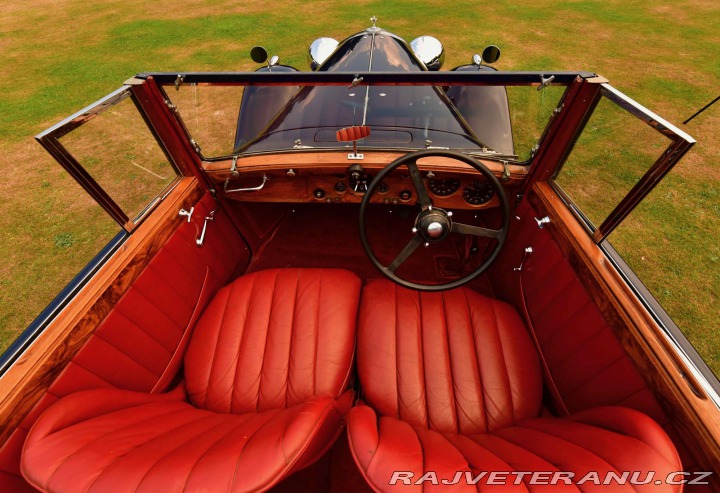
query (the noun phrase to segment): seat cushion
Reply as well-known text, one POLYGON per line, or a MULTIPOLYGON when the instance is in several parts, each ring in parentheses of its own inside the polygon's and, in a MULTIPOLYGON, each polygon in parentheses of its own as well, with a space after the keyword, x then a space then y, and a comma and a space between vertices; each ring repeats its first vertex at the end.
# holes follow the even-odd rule
POLYGON ((311 463, 330 447, 343 425, 354 395, 347 390, 352 368, 360 280, 352 273, 340 270, 310 269, 267 270, 239 278, 219 291, 200 318, 190 340, 185 358, 186 385, 167 396, 108 389, 74 393, 47 408, 29 432, 22 454, 22 473, 30 483, 42 490, 56 492, 235 492, 264 491, 292 472, 311 463))
POLYGON ((422 293, 409 290, 383 279, 369 282, 363 290, 358 329, 358 370, 366 401, 381 415, 398 418, 411 424, 445 432, 476 433, 495 430, 538 415, 541 403, 542 376, 537 352, 521 319, 511 306, 464 288, 439 293, 422 293))
POLYGON ((304 467, 324 453, 340 432, 353 399, 351 390, 337 400, 330 397, 319 397, 291 407, 262 412, 238 415, 201 410, 186 402, 184 390, 180 388, 170 394, 158 395, 111 389, 90 390, 70 395, 49 408, 35 424, 24 447, 21 466, 25 478, 40 491, 103 493, 130 492, 166 493, 197 492, 236 492, 265 491, 294 470, 304 467))
POLYGON ((190 400, 199 407, 219 412, 246 413, 293 406, 320 395, 338 397, 347 387, 351 372, 355 341, 357 311, 360 295, 360 279, 351 272, 335 269, 272 269, 258 272, 241 277, 219 291, 204 312, 192 336, 185 359, 185 376, 190 400))
MULTIPOLYGON (((596 408, 564 418, 539 418, 542 387, 541 372, 536 349, 517 312, 511 306, 464 288, 438 293, 416 293, 380 279, 370 283, 363 289, 358 328, 358 365, 360 381, 367 403, 353 409, 348 416, 348 437, 355 460, 371 486, 378 491, 395 491, 399 485, 415 492, 433 488, 433 475, 420 484, 390 485, 394 472, 411 472, 415 481, 432 472, 435 479, 452 482, 457 470, 476 476, 480 472, 571 472, 577 481, 593 470, 604 480, 606 471, 639 473, 642 480, 650 470, 663 479, 670 472, 683 470, 674 446, 660 426, 640 412, 618 407, 596 408)), ((525 483, 515 485, 516 475, 497 490, 535 491, 543 485, 526 485, 532 476, 524 478, 525 483)), ((573 491, 593 489, 590 479, 579 485, 559 483, 548 487, 554 491, 563 488, 573 491)), ((452 491, 480 491, 479 486, 462 479, 452 491)), ((664 485, 653 491, 680 491, 681 485, 664 485)), ((618 491, 635 491, 632 485, 617 486, 618 491)), ((485 484, 489 478, 485 476, 478 484, 485 484)))
POLYGON ((682 471, 680 460, 672 443, 659 425, 638 411, 619 407, 596 408, 564 418, 538 418, 523 420, 514 425, 489 433, 468 434, 442 433, 419 426, 415 426, 393 417, 379 417, 369 406, 361 405, 351 410, 348 416, 348 434, 351 450, 356 462, 369 484, 377 491, 424 491, 432 485, 433 478, 426 475, 426 481, 416 484, 427 472, 433 472, 437 481, 452 481, 458 471, 462 474, 460 481, 450 491, 485 491, 497 481, 496 491, 589 491, 596 487, 599 491, 633 492, 637 491, 682 492, 682 485, 660 484, 635 485, 613 483, 595 487, 594 481, 604 481, 609 472, 637 474, 640 480, 645 479, 649 471, 654 471, 654 479, 666 479, 671 472, 682 471), (491 472, 527 472, 552 473, 538 476, 538 484, 528 485, 533 476, 509 474, 492 479, 487 475, 491 472), (408 471, 411 485, 404 485, 397 475, 393 482, 393 473, 408 471), (559 476, 554 485, 550 484, 555 472, 567 472, 567 482, 559 476), (465 471, 474 479, 481 472, 486 472, 475 486, 466 478, 465 471))

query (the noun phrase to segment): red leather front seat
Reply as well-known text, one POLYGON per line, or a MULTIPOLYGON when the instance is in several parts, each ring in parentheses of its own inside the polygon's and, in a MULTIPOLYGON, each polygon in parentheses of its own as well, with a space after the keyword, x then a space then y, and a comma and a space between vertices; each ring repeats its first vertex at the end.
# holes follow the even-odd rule
MULTIPOLYGON (((541 417, 542 374, 536 349, 516 311, 508 305, 463 288, 442 293, 420 293, 408 290, 383 279, 369 283, 363 290, 358 330, 358 371, 367 404, 353 408, 348 416, 348 438, 356 463, 370 485, 377 491, 428 491, 443 480, 451 483, 459 470, 464 478, 450 488, 454 491, 483 491, 494 483, 503 482, 495 491, 535 491, 552 480, 552 475, 538 474, 536 485, 527 485, 533 476, 513 474, 525 472, 551 473, 566 472, 574 476, 557 476, 556 484, 544 487, 552 490, 584 491, 593 489, 596 478, 591 475, 582 485, 574 484, 594 470, 602 482, 608 471, 637 473, 642 481, 653 470, 655 479, 665 479, 670 472, 683 471, 676 450, 664 431, 648 417, 636 411, 619 407, 596 408, 564 418, 541 417), (474 480, 481 471, 486 473, 476 486, 466 479, 465 472, 474 480), (489 478, 487 472, 510 473, 489 478)), ((602 485, 601 491, 681 491, 681 485, 602 485)))
POLYGON ((40 417, 28 435, 22 458, 22 472, 34 487, 47 492, 148 492, 152 493, 265 491, 291 473, 310 464, 327 450, 340 432, 354 397, 349 388, 361 281, 352 273, 340 270, 284 269, 263 271, 242 277, 219 291, 197 323, 185 359, 185 385, 163 395, 108 389, 79 392, 60 400, 40 417))

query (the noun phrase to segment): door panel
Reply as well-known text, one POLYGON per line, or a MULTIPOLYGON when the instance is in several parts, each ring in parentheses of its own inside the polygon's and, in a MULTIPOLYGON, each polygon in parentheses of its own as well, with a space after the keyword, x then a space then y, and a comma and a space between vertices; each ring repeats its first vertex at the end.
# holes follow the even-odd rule
MULTIPOLYGON (((27 432, 42 411, 65 395, 90 388, 113 387, 150 392, 163 392, 173 383, 181 364, 186 342, 196 320, 217 290, 245 268, 249 255, 248 249, 223 210, 218 209, 208 224, 203 246, 199 247, 196 241, 202 230, 204 220, 218 205, 208 193, 192 207, 194 211, 190 222, 178 214, 179 206, 168 212, 172 217, 169 227, 175 229, 167 240, 157 247, 157 253, 143 254, 129 262, 146 262, 141 271, 122 294, 114 304, 110 299, 107 315, 95 321, 96 327, 84 327, 92 334, 56 378, 48 371, 42 378, 55 378, 44 393, 28 392, 37 402, 24 399, 19 402, 12 417, 5 416, 5 430, 11 431, 15 420, 22 420, 0 449, 0 491, 15 491, 4 487, 18 482, 20 451, 27 432)), ((109 290, 122 288, 124 281, 121 274, 109 290)), ((144 225, 132 237, 141 236, 144 225)))
POLYGON ((508 246, 493 270, 493 277, 502 296, 512 301, 525 316, 527 325, 537 340, 548 370, 546 378, 548 385, 557 389, 558 409, 572 413, 594 407, 608 405, 623 405, 646 413, 661 424, 667 425, 668 419, 583 284, 576 270, 577 266, 573 265, 558 246, 548 228, 540 229, 534 218, 543 217, 525 200, 516 212, 520 220, 513 221, 508 246), (521 271, 513 270, 519 265, 526 247, 531 247, 534 251, 526 257, 521 271))

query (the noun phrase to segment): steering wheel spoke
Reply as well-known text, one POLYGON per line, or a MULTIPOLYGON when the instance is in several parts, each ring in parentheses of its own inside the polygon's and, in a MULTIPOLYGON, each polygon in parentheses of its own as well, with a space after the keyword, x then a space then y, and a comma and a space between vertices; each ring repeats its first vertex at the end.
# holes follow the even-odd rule
POLYGON ((490 238, 498 240, 504 232, 501 230, 497 230, 491 229, 459 223, 454 222, 452 225, 451 232, 474 236, 490 238))
POLYGON ((407 166, 417 194, 419 204, 421 205, 422 209, 426 209, 433 204, 430 199, 426 188, 421 177, 416 161, 407 162, 407 166))
POLYGON ((409 258, 409 257, 423 242, 422 238, 416 235, 405 247, 392 262, 385 268, 393 274, 397 268, 409 258))

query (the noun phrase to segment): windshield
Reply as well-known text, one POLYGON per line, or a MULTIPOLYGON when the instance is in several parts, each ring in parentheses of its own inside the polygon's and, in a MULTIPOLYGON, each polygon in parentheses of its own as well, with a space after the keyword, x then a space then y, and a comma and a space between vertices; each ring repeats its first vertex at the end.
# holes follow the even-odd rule
MULTIPOLYGON (((427 148, 453 149, 520 162, 530 157, 565 89, 565 85, 551 85, 538 91, 536 86, 470 85, 435 86, 427 85, 363 84, 361 79, 353 83, 353 74, 376 72, 387 74, 427 71, 403 40, 385 31, 359 33, 343 41, 332 55, 318 68, 318 72, 348 74, 348 85, 247 85, 179 84, 166 90, 190 136, 205 159, 222 158, 230 155, 263 153, 303 149, 327 149, 352 148, 352 143, 336 141, 336 132, 343 128, 362 125, 370 126, 370 135, 356 143, 361 149, 408 150, 427 148)), ((469 64, 452 69, 458 72, 492 73, 495 69, 469 64)), ((281 75, 298 71, 290 66, 262 67, 257 71, 281 75)))
MULTIPOLYGON (((261 136, 249 141, 236 140, 235 152, 267 151, 293 147, 299 139, 301 145, 329 147, 344 147, 347 143, 335 141, 335 133, 338 129, 355 125, 369 125, 373 131, 361 144, 372 147, 384 146, 418 148, 427 145, 480 149, 487 146, 478 141, 441 89, 429 86, 358 86, 354 87, 318 86, 302 88, 272 120, 261 136)), ((408 72, 424 70, 402 42, 385 31, 351 37, 317 70, 330 72, 397 71, 408 72)))

